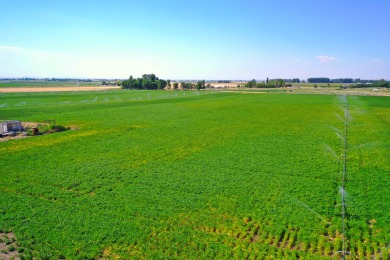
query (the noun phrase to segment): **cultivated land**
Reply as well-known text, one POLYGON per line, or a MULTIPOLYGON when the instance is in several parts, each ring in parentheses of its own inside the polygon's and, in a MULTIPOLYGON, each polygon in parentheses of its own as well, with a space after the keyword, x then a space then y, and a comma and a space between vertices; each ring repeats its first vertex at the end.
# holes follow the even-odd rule
POLYGON ((389 97, 380 96, 306 95, 283 93, 265 93, 261 95, 207 91, 142 91, 104 90, 87 92, 0 93, 0 119, 17 119, 29 122, 43 122, 51 118, 65 126, 77 126, 78 130, 0 142, 0 227, 3 237, 14 238, 15 248, 27 258, 32 256, 38 259, 95 259, 129 258, 152 259, 172 258, 191 259, 234 258, 319 259, 340 258, 343 249, 350 252, 349 259, 388 259, 390 235, 390 106, 389 97))
POLYGON ((57 87, 16 87, 0 88, 0 93, 16 93, 37 92, 56 92, 77 91, 91 91, 96 90, 94 91, 101 90, 118 89, 121 87, 117 86, 94 86, 96 87, 88 86, 61 86, 57 87))
POLYGON ((102 86, 101 81, 87 82, 66 81, 64 82, 55 82, 39 80, 30 80, 26 81, 18 80, 11 80, 9 81, 0 81, 0 93, 10 93, 41 92, 53 92, 76 91, 86 91, 114 89, 119 89, 119 86, 102 86))

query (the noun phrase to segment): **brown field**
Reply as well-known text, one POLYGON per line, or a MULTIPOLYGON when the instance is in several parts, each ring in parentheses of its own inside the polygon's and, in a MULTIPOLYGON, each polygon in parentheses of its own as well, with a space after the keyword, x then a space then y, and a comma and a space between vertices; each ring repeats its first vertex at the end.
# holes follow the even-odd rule
POLYGON ((13 87, 7 88, 0 88, 0 93, 8 93, 27 92, 53 92, 74 91, 86 91, 103 90, 120 89, 120 86, 81 86, 77 87, 73 86, 63 86, 59 87, 17 87, 11 88, 13 87))

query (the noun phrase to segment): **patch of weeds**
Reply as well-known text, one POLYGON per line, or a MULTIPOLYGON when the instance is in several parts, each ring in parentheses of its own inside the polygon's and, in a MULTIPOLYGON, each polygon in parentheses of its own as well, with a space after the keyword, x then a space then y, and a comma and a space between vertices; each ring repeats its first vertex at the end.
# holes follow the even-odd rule
POLYGON ((25 254, 27 255, 21 255, 20 258, 22 260, 31 260, 32 258, 33 257, 29 254, 25 254))
POLYGON ((62 132, 68 130, 70 130, 70 127, 66 127, 61 125, 40 125, 42 126, 38 126, 39 132, 40 134, 53 133, 58 132, 62 132))
POLYGON ((35 130, 31 128, 27 128, 29 129, 26 129, 26 135, 28 136, 32 136, 36 135, 37 130, 36 132, 35 130))

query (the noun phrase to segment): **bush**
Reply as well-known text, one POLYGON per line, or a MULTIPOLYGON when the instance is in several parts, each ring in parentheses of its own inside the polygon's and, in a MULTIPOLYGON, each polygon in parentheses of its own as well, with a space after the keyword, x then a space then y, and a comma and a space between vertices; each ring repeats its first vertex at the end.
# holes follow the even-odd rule
POLYGON ((70 129, 71 128, 60 125, 42 125, 38 127, 39 129, 39 133, 41 134, 52 133, 65 131, 70 129))
POLYGON ((61 125, 51 125, 50 128, 49 132, 51 133, 56 132, 60 132, 65 131, 70 129, 69 127, 65 127, 61 125))
POLYGON ((34 134, 33 130, 29 128, 29 130, 28 128, 26 132, 27 136, 33 136, 34 134))

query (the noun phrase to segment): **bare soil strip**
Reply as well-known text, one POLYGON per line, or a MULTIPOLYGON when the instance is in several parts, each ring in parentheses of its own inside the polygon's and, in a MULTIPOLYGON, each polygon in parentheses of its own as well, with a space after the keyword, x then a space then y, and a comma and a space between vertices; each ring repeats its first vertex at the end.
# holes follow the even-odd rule
POLYGON ((0 233, 0 259, 3 260, 7 260, 16 259, 14 260, 21 259, 17 256, 19 255, 18 250, 19 247, 16 242, 17 242, 15 235, 12 233, 0 233))

